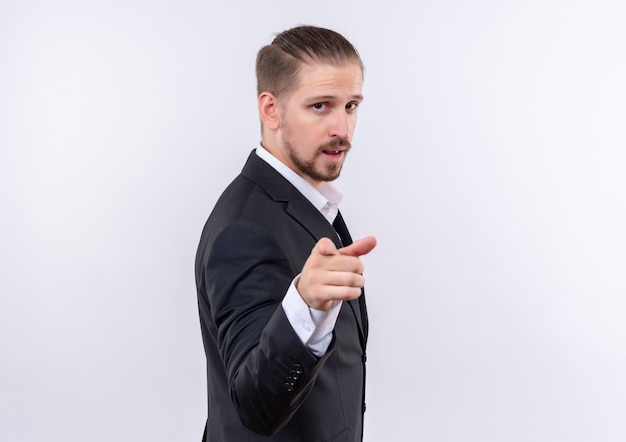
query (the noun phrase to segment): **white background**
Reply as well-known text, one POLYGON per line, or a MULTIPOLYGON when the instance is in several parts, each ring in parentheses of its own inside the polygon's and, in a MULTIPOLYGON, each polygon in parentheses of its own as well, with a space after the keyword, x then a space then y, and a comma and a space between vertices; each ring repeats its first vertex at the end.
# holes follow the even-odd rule
POLYGON ((365 259, 371 325, 365 441, 626 441, 626 153, 626 7, 623 1, 333 1, 85 1, 1 0, 0 23, 0 441, 200 441, 206 411, 204 365, 193 273, 194 255, 201 228, 221 190, 238 172, 259 139, 254 72, 255 53, 279 31, 303 23, 335 28, 356 44, 366 65, 365 96, 353 149, 339 183, 345 197, 342 209, 354 236, 377 235, 380 246, 365 259))

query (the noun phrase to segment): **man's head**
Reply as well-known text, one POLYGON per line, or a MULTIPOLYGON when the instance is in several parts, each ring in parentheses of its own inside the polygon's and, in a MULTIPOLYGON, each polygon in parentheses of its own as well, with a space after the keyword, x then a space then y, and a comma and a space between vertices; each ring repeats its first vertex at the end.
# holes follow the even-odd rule
POLYGON ((363 65, 355 48, 342 36, 334 31, 308 26, 303 26, 288 30, 278 35, 271 44, 261 49, 257 57, 257 82, 259 101, 259 111, 263 128, 262 145, 289 167, 317 188, 325 181, 331 181, 338 177, 350 144, 356 123, 356 110, 362 99, 363 65))

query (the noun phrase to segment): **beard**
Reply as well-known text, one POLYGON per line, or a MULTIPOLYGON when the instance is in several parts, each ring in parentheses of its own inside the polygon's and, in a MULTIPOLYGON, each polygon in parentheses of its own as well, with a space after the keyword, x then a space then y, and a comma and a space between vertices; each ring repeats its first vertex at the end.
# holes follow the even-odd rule
POLYGON ((324 154, 324 151, 333 150, 339 147, 346 147, 344 154, 346 157, 351 147, 351 143, 347 139, 341 138, 336 138, 327 143, 320 145, 312 158, 306 159, 301 157, 286 136, 284 143, 289 157, 293 163, 302 174, 307 176, 315 181, 326 182, 332 181, 338 178, 340 174, 343 165, 343 161, 328 162, 319 166, 316 163, 317 159, 324 154))

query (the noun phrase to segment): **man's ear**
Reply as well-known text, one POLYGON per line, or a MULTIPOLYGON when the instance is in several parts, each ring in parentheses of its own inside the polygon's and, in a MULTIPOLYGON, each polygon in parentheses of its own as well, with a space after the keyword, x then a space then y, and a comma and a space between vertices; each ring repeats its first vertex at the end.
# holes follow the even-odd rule
POLYGON ((265 128, 272 130, 278 129, 280 125, 279 112, 280 114, 280 107, 278 99, 270 92, 262 92, 258 98, 258 107, 260 118, 265 128))

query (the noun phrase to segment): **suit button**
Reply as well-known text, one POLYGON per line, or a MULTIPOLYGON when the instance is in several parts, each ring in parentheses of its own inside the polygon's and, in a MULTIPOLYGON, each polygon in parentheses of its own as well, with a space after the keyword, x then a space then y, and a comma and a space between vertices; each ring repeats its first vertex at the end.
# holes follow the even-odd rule
POLYGON ((364 352, 362 356, 362 360, 364 364, 365 363, 367 362, 367 354, 364 352))
POLYGON ((303 369, 300 364, 294 364, 292 367, 292 371, 294 371, 297 375, 301 375, 303 373, 303 369))
POLYGON ((294 390, 294 385, 288 382, 287 381, 284 385, 285 389, 289 392, 293 392, 294 390))
POLYGON ((366 409, 366 404, 367 403, 363 402, 362 407, 362 412, 365 413, 366 409))

